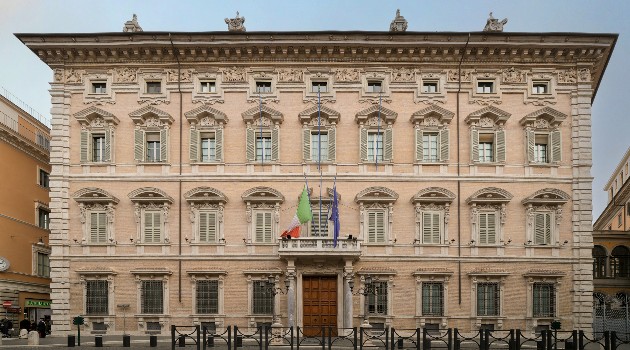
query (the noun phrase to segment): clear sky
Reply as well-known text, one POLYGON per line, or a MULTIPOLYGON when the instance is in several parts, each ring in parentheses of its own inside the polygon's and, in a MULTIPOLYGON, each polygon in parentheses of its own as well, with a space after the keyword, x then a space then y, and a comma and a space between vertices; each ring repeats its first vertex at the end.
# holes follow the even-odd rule
POLYGON ((593 105, 593 167, 594 219, 598 216, 606 204, 606 194, 602 189, 622 156, 630 145, 630 115, 624 110, 628 107, 627 93, 630 80, 630 66, 627 61, 630 56, 630 19, 630 1, 624 0, 477 0, 387 0, 320 0, 310 1, 288 0, 249 0, 245 1, 209 0, 185 1, 141 0, 0 0, 0 84, 46 117, 50 114, 49 81, 53 80, 51 70, 14 37, 14 33, 121 32, 124 23, 136 12, 140 24, 145 31, 217 31, 228 30, 223 18, 235 16, 236 11, 246 18, 245 25, 248 31, 339 30, 358 30, 387 31, 398 7, 409 23, 408 31, 481 31, 491 10, 498 19, 509 18, 505 32, 592 32, 619 33, 620 37, 593 105))

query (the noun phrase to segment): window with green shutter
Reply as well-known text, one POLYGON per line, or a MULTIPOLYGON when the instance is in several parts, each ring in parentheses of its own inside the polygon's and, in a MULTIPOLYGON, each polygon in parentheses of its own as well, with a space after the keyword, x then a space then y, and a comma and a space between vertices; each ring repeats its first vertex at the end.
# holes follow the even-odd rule
POLYGON ((161 243, 162 237, 161 212, 157 211, 144 211, 143 234, 143 239, 144 243, 161 243))
POLYGON ((90 243, 107 243, 107 216, 106 212, 90 212, 90 243))
POLYGON ((273 216, 271 211, 258 211, 254 213, 255 219, 255 225, 254 229, 255 235, 255 243, 272 243, 273 241, 272 228, 273 230, 273 224, 272 220, 273 216))
POLYGON ((367 235, 367 243, 384 243, 386 240, 386 234, 385 230, 386 220, 386 212, 383 208, 383 210, 371 210, 366 213, 367 217, 367 225, 366 229, 367 235))
POLYGON ((198 231, 199 238, 199 242, 209 243, 213 243, 217 242, 217 212, 213 211, 199 211, 199 233, 198 231))
POLYGON ((553 216, 551 212, 535 212, 534 215, 534 244, 541 245, 547 245, 552 243, 552 222, 553 216))
POLYGON ((439 212, 422 212, 422 244, 439 244, 443 241, 441 239, 442 233, 441 216, 439 212))
POLYGON ((483 245, 486 244, 497 244, 497 216, 496 212, 482 212, 478 214, 478 232, 479 244, 483 245))

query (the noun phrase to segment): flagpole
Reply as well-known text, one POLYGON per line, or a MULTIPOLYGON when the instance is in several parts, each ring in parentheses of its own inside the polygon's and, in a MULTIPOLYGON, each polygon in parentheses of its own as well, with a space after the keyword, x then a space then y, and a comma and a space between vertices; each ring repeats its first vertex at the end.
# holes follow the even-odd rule
POLYGON ((320 87, 318 84, 318 168, 320 175, 320 188, 319 205, 318 228, 318 234, 321 235, 322 209, 322 195, 323 179, 321 165, 321 104, 320 91, 320 87))
POLYGON ((263 134, 263 126, 262 101, 262 97, 259 92, 259 101, 260 121, 260 137, 261 157, 261 166, 265 167, 264 166, 264 160, 265 152, 264 154, 263 134))
POLYGON ((379 90, 379 108, 378 112, 377 129, 376 139, 375 142, 376 142, 375 157, 376 162, 375 165, 375 170, 378 171, 378 140, 380 136, 381 138, 381 142, 384 148, 384 137, 381 137, 380 132, 381 115, 382 101, 382 91, 379 90))

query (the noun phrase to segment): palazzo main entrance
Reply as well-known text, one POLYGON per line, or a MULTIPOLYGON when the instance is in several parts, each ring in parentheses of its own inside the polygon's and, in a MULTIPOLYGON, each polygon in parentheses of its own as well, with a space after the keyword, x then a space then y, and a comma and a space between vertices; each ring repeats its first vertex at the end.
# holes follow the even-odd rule
POLYGON ((331 328, 333 335, 337 334, 337 276, 303 276, 302 280, 303 290, 303 323, 304 327, 303 331, 305 336, 314 336, 321 335, 321 327, 331 328))

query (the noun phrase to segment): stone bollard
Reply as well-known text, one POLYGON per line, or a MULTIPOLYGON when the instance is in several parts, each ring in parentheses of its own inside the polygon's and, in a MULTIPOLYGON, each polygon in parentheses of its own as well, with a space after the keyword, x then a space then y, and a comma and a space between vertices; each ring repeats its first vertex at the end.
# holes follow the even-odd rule
POLYGON ((19 338, 20 339, 27 339, 28 337, 28 330, 26 329, 20 329, 19 338))
POLYGON ((2 335, 0 335, 0 345, 2 345, 2 335))
POLYGON ((38 346, 39 344, 39 336, 38 332, 34 331, 30 331, 28 334, 28 345, 31 346, 38 346))

